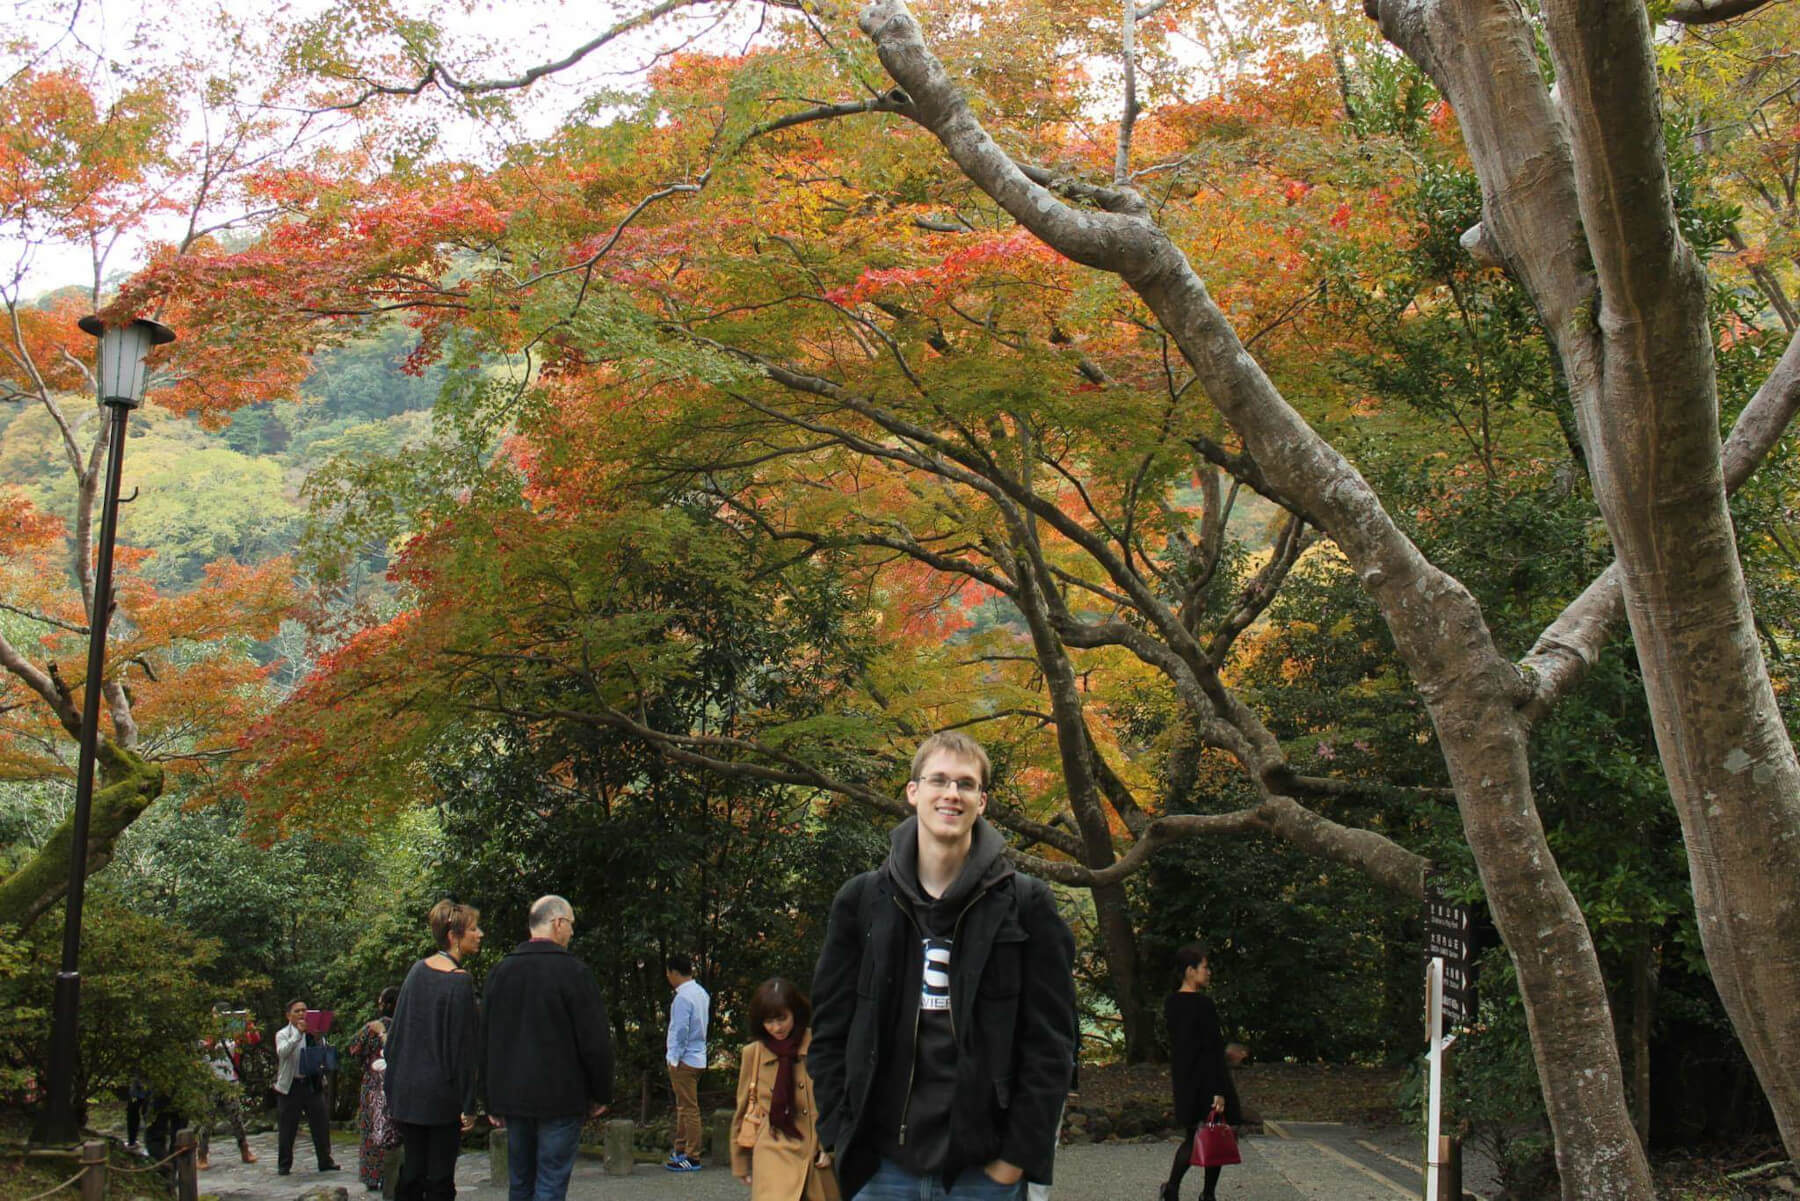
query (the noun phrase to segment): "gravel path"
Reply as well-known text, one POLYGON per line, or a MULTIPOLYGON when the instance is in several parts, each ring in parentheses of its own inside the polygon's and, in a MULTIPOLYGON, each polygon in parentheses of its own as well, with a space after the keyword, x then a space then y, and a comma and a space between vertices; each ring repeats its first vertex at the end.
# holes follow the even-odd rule
MULTIPOLYGON (((1221 1201, 1397 1201, 1418 1195, 1420 1175, 1374 1147, 1400 1148, 1410 1141, 1353 1126, 1278 1124, 1272 1133, 1242 1139, 1243 1164, 1226 1169, 1219 1188, 1221 1201)), ((1174 1142, 1085 1144, 1065 1147, 1059 1155, 1054 1201, 1153 1201, 1174 1152, 1174 1142)), ((200 1179, 200 1193, 224 1201, 297 1201, 304 1191, 322 1184, 345 1189, 345 1201, 378 1201, 379 1194, 364 1191, 356 1181, 354 1145, 337 1148, 344 1171, 320 1175, 310 1171, 310 1156, 302 1158, 290 1177, 277 1177, 273 1134, 252 1137, 260 1163, 241 1165, 235 1153, 218 1155, 200 1179)), ((655 1165, 640 1164, 630 1177, 609 1177, 598 1159, 581 1160, 570 1191, 571 1201, 744 1201, 747 1192, 725 1171, 712 1165, 700 1173, 672 1174, 655 1165)), ((458 1168, 458 1194, 462 1201, 506 1201, 506 1186, 490 1182, 489 1159, 483 1154, 463 1155, 458 1168)), ((1192 1170, 1182 1190, 1188 1201, 1199 1194, 1200 1171, 1192 1170)))

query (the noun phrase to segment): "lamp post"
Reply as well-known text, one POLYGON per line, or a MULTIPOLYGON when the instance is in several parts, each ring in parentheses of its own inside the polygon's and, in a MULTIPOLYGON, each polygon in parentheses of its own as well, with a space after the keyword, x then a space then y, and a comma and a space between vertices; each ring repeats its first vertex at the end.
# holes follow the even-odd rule
POLYGON ((87 846, 99 728, 105 643, 112 607, 112 570, 118 502, 128 414, 142 404, 146 380, 145 358, 152 348, 175 340, 175 332, 158 323, 140 319, 123 326, 107 326, 97 315, 81 318, 79 328, 99 340, 98 397, 109 410, 109 445, 93 591, 89 649, 79 741, 75 807, 71 826, 70 859, 61 966, 56 978, 46 1102, 32 1135, 35 1143, 57 1145, 75 1143, 80 1134, 72 1092, 78 1047, 80 931, 85 889, 87 846))

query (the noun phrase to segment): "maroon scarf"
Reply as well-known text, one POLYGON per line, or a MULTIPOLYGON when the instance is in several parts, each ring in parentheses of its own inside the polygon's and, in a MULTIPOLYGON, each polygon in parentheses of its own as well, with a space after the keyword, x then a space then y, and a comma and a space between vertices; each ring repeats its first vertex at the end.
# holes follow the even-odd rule
POLYGON ((776 1040, 764 1033, 761 1040, 766 1049, 777 1057, 777 1072, 768 1108, 769 1122, 772 1128, 796 1140, 801 1137, 795 1122, 795 1093, 794 1074, 804 1030, 796 1029, 784 1040, 776 1040))

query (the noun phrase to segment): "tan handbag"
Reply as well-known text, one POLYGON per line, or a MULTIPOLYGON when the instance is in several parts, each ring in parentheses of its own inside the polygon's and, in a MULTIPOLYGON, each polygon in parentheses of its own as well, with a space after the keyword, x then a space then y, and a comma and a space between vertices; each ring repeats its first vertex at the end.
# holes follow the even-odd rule
POLYGON ((755 1067, 752 1073, 750 1093, 746 1110, 741 1119, 735 1140, 737 1146, 744 1148, 755 1148, 766 1119, 766 1113, 759 1109, 757 1095, 757 1081, 760 1074, 761 1055, 759 1050, 755 1067))

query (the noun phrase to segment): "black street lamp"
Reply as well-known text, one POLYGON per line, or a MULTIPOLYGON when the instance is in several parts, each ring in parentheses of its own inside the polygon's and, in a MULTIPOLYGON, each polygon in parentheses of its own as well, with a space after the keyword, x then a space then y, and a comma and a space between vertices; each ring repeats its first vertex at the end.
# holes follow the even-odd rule
POLYGON ((79 328, 99 340, 98 401, 110 410, 109 447, 93 593, 89 651, 79 739, 76 800, 73 818, 61 968, 56 977, 46 1101, 32 1136, 39 1145, 63 1145, 77 1142, 80 1132, 72 1091, 78 1047, 80 933, 86 874, 87 846, 99 726, 106 635, 112 608, 112 570, 118 502, 128 414, 142 404, 146 381, 145 358, 152 348, 175 340, 175 332, 156 322, 140 319, 123 326, 108 326, 96 315, 80 319, 79 328))

